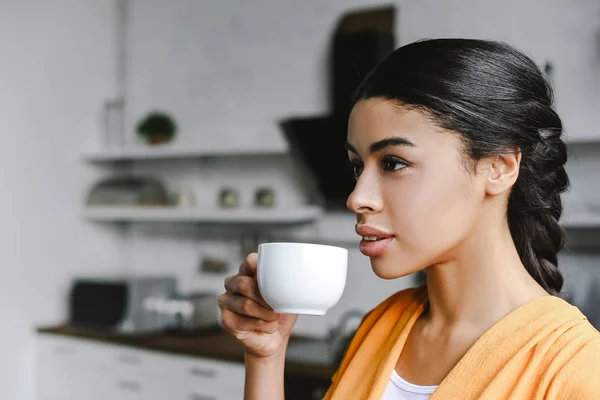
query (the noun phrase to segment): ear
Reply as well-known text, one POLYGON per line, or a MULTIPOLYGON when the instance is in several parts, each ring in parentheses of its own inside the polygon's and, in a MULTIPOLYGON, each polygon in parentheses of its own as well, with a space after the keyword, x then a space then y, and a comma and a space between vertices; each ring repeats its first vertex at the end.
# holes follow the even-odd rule
POLYGON ((486 177, 486 193, 490 195, 498 195, 512 188, 518 177, 521 158, 521 151, 516 151, 513 153, 509 153, 498 155, 487 160, 486 177))

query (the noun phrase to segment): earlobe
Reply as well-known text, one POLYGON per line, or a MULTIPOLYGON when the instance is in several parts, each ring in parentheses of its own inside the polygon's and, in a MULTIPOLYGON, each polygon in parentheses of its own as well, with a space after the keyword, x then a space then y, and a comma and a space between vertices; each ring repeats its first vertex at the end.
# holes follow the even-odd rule
POLYGON ((517 180, 519 172, 521 157, 521 152, 518 151, 514 153, 500 154, 489 160, 489 165, 486 186, 486 192, 491 195, 498 195, 510 189, 517 180))

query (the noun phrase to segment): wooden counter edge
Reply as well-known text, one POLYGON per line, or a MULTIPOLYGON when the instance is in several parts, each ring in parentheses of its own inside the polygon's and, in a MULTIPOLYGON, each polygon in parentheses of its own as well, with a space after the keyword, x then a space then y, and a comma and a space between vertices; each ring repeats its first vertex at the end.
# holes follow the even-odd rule
MULTIPOLYGON (((241 348, 237 351, 221 352, 213 346, 210 350, 197 345, 202 340, 202 336, 190 338, 195 341, 196 345, 179 346, 171 346, 156 342, 162 337, 169 337, 165 334, 144 334, 132 336, 115 333, 80 329, 67 325, 59 325, 57 326, 45 326, 36 328, 37 334, 48 334, 88 340, 111 344, 122 345, 140 349, 161 352, 170 354, 194 357, 204 357, 222 361, 243 362, 244 358, 241 348)), ((300 376, 326 380, 330 380, 337 368, 330 365, 303 363, 288 361, 286 365, 286 375, 300 376)), ((235 340, 225 331, 206 334, 214 340, 216 335, 222 335, 224 340, 230 343, 235 340)), ((178 336, 176 340, 185 341, 184 337, 178 336)))

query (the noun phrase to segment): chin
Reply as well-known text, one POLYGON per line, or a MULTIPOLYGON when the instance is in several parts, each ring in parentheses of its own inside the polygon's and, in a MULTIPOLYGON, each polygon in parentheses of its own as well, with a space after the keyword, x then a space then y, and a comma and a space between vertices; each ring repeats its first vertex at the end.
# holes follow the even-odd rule
POLYGON ((371 266, 375 274, 380 278, 386 280, 390 280, 399 278, 407 276, 413 273, 418 271, 419 269, 406 268, 406 266, 399 265, 398 261, 394 261, 395 257, 385 257, 379 256, 377 257, 370 257, 371 266))

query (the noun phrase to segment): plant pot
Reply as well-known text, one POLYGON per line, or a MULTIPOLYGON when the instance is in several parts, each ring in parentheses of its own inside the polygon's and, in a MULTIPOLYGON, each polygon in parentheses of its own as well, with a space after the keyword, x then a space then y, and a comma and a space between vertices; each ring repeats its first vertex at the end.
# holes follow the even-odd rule
POLYGON ((159 134, 147 134, 146 139, 147 143, 154 145, 159 144, 163 144, 171 140, 169 135, 159 134))

